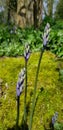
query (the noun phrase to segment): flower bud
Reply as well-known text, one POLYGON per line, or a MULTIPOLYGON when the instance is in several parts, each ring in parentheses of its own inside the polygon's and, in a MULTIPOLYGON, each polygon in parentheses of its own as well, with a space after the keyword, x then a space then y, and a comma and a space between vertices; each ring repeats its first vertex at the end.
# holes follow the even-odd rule
POLYGON ((28 60, 30 56, 30 48, 29 44, 26 44, 25 47, 24 56, 26 60, 28 60))
POLYGON ((43 46, 46 47, 48 43, 50 30, 50 26, 48 22, 46 26, 45 26, 43 38, 43 46))
POLYGON ((17 96, 20 96, 21 92, 22 93, 24 86, 25 73, 25 68, 23 68, 19 74, 17 84, 16 88, 17 96))

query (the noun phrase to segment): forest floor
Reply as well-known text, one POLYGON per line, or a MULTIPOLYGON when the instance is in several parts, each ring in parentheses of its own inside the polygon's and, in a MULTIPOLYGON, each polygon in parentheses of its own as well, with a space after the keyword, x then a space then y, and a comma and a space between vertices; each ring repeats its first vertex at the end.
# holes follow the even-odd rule
MULTIPOLYGON (((58 117, 57 121, 61 123, 63 123, 63 59, 59 59, 53 54, 49 51, 46 51, 43 56, 42 62, 41 63, 39 75, 38 82, 37 91, 36 95, 37 97, 33 120, 33 124, 32 129, 35 130, 45 130, 45 128, 49 128, 50 127, 49 125, 51 121, 51 119, 55 112, 58 112, 58 117)), ((18 77, 18 75, 20 71, 24 66, 25 65, 23 57, 3 57, 4 58, 0 58, 0 130, 8 130, 10 127, 11 129, 15 126, 16 120, 16 85, 18 77)), ((29 125, 29 121, 30 109, 31 109, 34 86, 35 76, 38 63, 39 55, 39 53, 37 52, 32 54, 31 54, 30 58, 28 62, 28 91, 27 100, 28 112, 28 116, 27 121, 29 125)), ((24 90, 20 98, 20 114, 19 127, 21 124, 23 116, 24 104, 24 90)))

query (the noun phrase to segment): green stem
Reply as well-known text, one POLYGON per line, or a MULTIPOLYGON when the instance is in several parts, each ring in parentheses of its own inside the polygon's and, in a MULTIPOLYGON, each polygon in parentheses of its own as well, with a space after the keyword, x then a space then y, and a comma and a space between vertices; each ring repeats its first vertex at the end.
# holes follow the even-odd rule
POLYGON ((16 126, 16 130, 18 130, 19 118, 19 108, 20 96, 18 96, 17 99, 17 115, 16 126))
POLYGON ((30 117, 29 130, 33 129, 32 128, 32 126, 33 114, 35 106, 36 96, 36 91, 37 87, 38 77, 40 66, 41 61, 44 50, 44 47, 42 51, 41 49, 41 51, 38 64, 36 75, 34 88, 33 98, 32 103, 32 107, 30 117))
POLYGON ((25 126, 27 118, 26 105, 27 93, 27 61, 25 59, 25 67, 26 71, 25 84, 25 89, 24 102, 24 128, 25 130, 25 126))

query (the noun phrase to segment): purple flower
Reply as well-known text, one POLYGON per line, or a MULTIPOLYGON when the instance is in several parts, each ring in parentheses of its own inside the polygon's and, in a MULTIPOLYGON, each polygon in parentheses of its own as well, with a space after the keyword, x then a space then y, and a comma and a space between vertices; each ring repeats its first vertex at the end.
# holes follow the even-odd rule
POLYGON ((48 22, 46 26, 45 26, 43 38, 43 46, 47 46, 49 38, 50 26, 48 22))
POLYGON ((19 74, 18 80, 17 83, 16 90, 17 96, 20 96, 21 92, 22 93, 24 86, 25 73, 25 68, 23 68, 19 74))
POLYGON ((20 96, 21 92, 20 94, 20 87, 19 87, 17 82, 16 93, 17 91, 17 96, 20 96))
POLYGON ((54 125, 56 121, 58 116, 58 112, 56 112, 52 118, 52 124, 54 125))
POLYGON ((30 48, 29 44, 26 44, 25 47, 24 56, 26 60, 28 60, 30 56, 30 48))

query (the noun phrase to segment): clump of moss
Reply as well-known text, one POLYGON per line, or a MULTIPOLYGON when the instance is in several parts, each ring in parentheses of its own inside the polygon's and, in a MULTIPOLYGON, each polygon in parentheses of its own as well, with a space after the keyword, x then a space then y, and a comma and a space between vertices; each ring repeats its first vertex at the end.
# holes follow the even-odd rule
MULTIPOLYGON (((57 69, 58 63, 55 59, 55 55, 47 51, 46 51, 43 56, 43 57, 40 68, 38 83, 37 92, 37 97, 35 110, 34 114, 33 123, 32 129, 35 130, 42 130, 46 129, 43 127, 49 128, 49 124, 52 116, 56 111, 59 113, 58 120, 59 121, 61 122, 63 120, 63 116, 62 111, 63 111, 62 94, 62 90, 59 88, 62 88, 63 85, 59 79, 59 72, 57 69)), ((6 130, 15 126, 16 120, 16 84, 19 72, 20 72, 21 68, 23 68, 24 64, 24 59, 23 57, 13 58, 9 58, 3 57, 5 58, 0 58, 0 79, 4 80, 3 81, 1 88, 2 87, 3 94, 0 99, 0 130, 6 130)), ((39 53, 32 53, 28 62, 28 93, 27 98, 28 104, 27 102, 28 108, 28 124, 29 122, 29 117, 32 101, 33 93, 33 89, 35 77, 37 66, 39 55, 39 53)), ((20 117, 19 124, 21 127, 21 124, 23 116, 24 98, 24 92, 23 92, 20 98, 20 117)))

